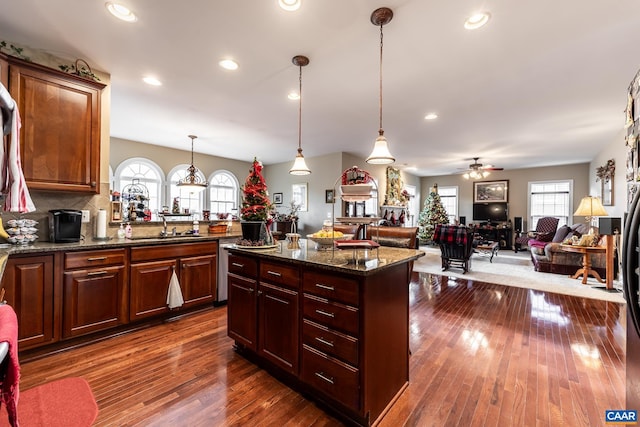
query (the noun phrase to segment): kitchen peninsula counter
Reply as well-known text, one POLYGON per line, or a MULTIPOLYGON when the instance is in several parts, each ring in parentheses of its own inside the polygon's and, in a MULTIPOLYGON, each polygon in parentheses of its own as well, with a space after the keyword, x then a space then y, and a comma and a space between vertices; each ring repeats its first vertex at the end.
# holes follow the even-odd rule
POLYGON ((381 246, 377 249, 357 249, 357 263, 355 250, 340 250, 316 251, 314 242, 301 240, 300 249, 287 249, 288 242, 282 242, 271 250, 229 246, 228 303, 228 335, 234 340, 237 351, 300 391, 325 404, 332 412, 352 423, 371 425, 377 423, 409 384, 409 283, 413 260, 425 255, 417 250, 381 246))

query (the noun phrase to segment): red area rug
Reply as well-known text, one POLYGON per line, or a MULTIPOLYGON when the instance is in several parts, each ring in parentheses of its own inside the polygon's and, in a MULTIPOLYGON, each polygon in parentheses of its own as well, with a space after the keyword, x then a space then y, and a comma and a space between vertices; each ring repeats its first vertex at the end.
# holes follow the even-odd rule
MULTIPOLYGON (((82 378, 67 378, 47 383, 25 391, 20 392, 18 404, 18 414, 21 427, 35 426, 40 427, 78 427, 91 426, 98 414, 98 407, 89 384, 82 378)), ((9 426, 6 410, 3 406, 0 415, 0 426, 9 426)))

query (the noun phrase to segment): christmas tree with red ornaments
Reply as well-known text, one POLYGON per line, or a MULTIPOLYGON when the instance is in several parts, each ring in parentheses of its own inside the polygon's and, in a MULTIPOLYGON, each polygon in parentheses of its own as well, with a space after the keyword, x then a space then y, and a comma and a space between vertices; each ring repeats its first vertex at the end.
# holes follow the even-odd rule
POLYGON ((270 212, 272 209, 272 204, 268 196, 267 186, 262 174, 263 166, 255 157, 250 172, 242 187, 243 197, 240 214, 242 219, 248 221, 268 221, 270 218, 270 212))

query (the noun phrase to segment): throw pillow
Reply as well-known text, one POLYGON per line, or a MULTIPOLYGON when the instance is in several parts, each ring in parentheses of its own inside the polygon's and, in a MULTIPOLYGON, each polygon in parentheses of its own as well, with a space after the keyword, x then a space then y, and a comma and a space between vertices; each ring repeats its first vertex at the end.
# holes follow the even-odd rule
POLYGON ((557 230, 555 234, 552 239, 553 244, 554 243, 558 243, 563 241, 567 236, 571 230, 571 228, 565 224, 557 230))
POLYGON ((536 234, 536 240, 543 242, 551 242, 554 236, 554 233, 550 232, 541 232, 536 234))

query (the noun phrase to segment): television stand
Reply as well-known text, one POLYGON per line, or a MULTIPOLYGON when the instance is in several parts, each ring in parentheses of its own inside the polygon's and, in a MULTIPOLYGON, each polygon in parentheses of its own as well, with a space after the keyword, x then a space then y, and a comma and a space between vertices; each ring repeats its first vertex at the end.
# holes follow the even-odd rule
POLYGON ((512 229, 507 227, 506 223, 498 223, 498 226, 484 224, 486 225, 481 225, 474 227, 474 234, 478 236, 478 240, 499 242, 499 249, 512 249, 513 241, 513 234, 512 229))

